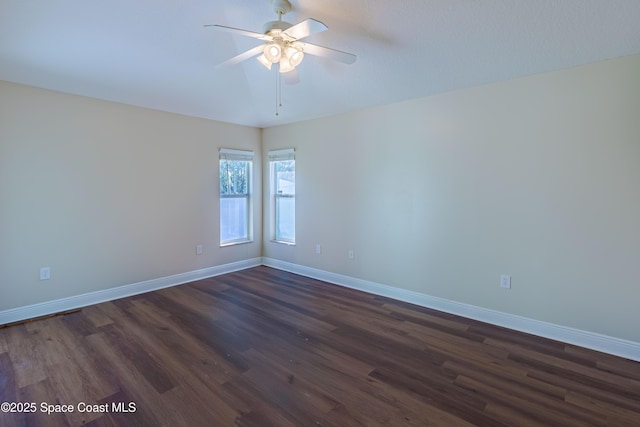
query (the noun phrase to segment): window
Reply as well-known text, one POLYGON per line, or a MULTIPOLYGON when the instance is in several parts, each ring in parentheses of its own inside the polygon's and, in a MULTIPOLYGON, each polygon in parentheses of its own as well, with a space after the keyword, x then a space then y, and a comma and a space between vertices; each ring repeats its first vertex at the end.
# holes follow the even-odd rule
POLYGON ((271 185, 272 225, 272 239, 278 242, 293 244, 295 243, 295 153, 293 149, 269 151, 271 185))
POLYGON ((251 175, 253 156, 253 152, 249 151, 226 149, 222 148, 219 152, 220 194, 220 245, 227 245, 252 241, 251 200, 251 175))

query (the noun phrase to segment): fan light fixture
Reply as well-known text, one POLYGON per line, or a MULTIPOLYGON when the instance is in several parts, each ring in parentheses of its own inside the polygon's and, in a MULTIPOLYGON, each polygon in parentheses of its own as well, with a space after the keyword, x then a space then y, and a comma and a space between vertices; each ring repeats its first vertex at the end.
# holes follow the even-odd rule
POLYGON ((280 73, 286 73, 294 70, 295 68, 288 58, 285 56, 283 56, 280 61, 279 64, 279 69, 280 73))
POLYGON ((266 44, 264 50, 264 55, 269 62, 274 63, 279 62, 282 56, 282 48, 278 42, 274 40, 274 42, 266 44))
POLYGON ((303 61, 304 55, 302 47, 300 43, 292 43, 285 49, 285 53, 289 61, 293 67, 297 66, 303 61))
POLYGON ((257 60, 268 69, 271 69, 272 64, 279 64, 279 69, 280 73, 284 73, 292 71, 301 63, 304 57, 302 43, 286 41, 279 37, 275 37, 273 41, 264 45, 263 54, 257 57, 257 60))
POLYGON ((272 65, 272 61, 271 63, 264 54, 263 54, 259 56, 258 55, 257 60, 269 70, 271 70, 272 65))

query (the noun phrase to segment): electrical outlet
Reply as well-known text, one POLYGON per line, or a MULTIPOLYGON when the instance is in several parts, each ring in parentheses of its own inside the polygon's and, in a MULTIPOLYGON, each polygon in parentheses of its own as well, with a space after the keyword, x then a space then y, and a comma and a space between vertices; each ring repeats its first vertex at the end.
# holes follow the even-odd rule
POLYGON ((509 275, 501 275, 500 278, 500 287, 506 289, 511 289, 511 276, 509 275))
POLYGON ((320 244, 316 244, 315 250, 316 252, 316 254, 320 254, 321 252, 321 246, 320 244))
POLYGON ((40 268, 40 280, 49 280, 51 277, 51 268, 49 267, 42 267, 44 268, 40 268))
POLYGON ((203 246, 202 244, 198 244, 196 247, 196 253, 197 255, 201 255, 203 252, 203 246))
POLYGON ((355 259, 354 258, 354 249, 353 251, 352 249, 348 251, 348 258, 351 260, 355 259))

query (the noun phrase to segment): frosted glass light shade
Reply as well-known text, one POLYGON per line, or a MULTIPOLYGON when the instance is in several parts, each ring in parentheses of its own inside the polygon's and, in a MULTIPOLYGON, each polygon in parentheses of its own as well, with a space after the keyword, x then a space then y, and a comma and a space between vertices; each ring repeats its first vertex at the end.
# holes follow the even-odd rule
POLYGON ((291 45, 285 49, 285 53, 288 60, 293 67, 295 67, 301 63, 303 59, 304 55, 301 47, 295 45, 291 45))
POLYGON ((280 74, 281 73, 286 73, 294 70, 295 68, 286 56, 282 56, 280 60, 279 67, 280 74))
POLYGON ((257 57, 257 60, 269 70, 271 70, 272 64, 273 63, 269 61, 264 54, 257 57))
POLYGON ((281 60, 282 54, 282 49, 278 44, 274 43, 270 43, 265 46, 264 55, 267 60, 272 63, 276 63, 281 60))

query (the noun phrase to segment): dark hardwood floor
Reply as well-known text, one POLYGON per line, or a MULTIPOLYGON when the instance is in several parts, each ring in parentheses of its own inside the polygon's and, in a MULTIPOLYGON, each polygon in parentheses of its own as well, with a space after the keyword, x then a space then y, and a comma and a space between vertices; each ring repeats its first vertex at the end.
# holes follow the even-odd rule
POLYGON ((66 425, 115 426, 448 426, 640 426, 640 363, 520 333, 264 267, 256 268, 85 308, 78 312, 0 329, 0 402, 14 402, 13 410, 36 410, 30 413, 0 413, 0 426, 62 426, 66 425), (44 408, 63 412, 42 413, 44 408))

